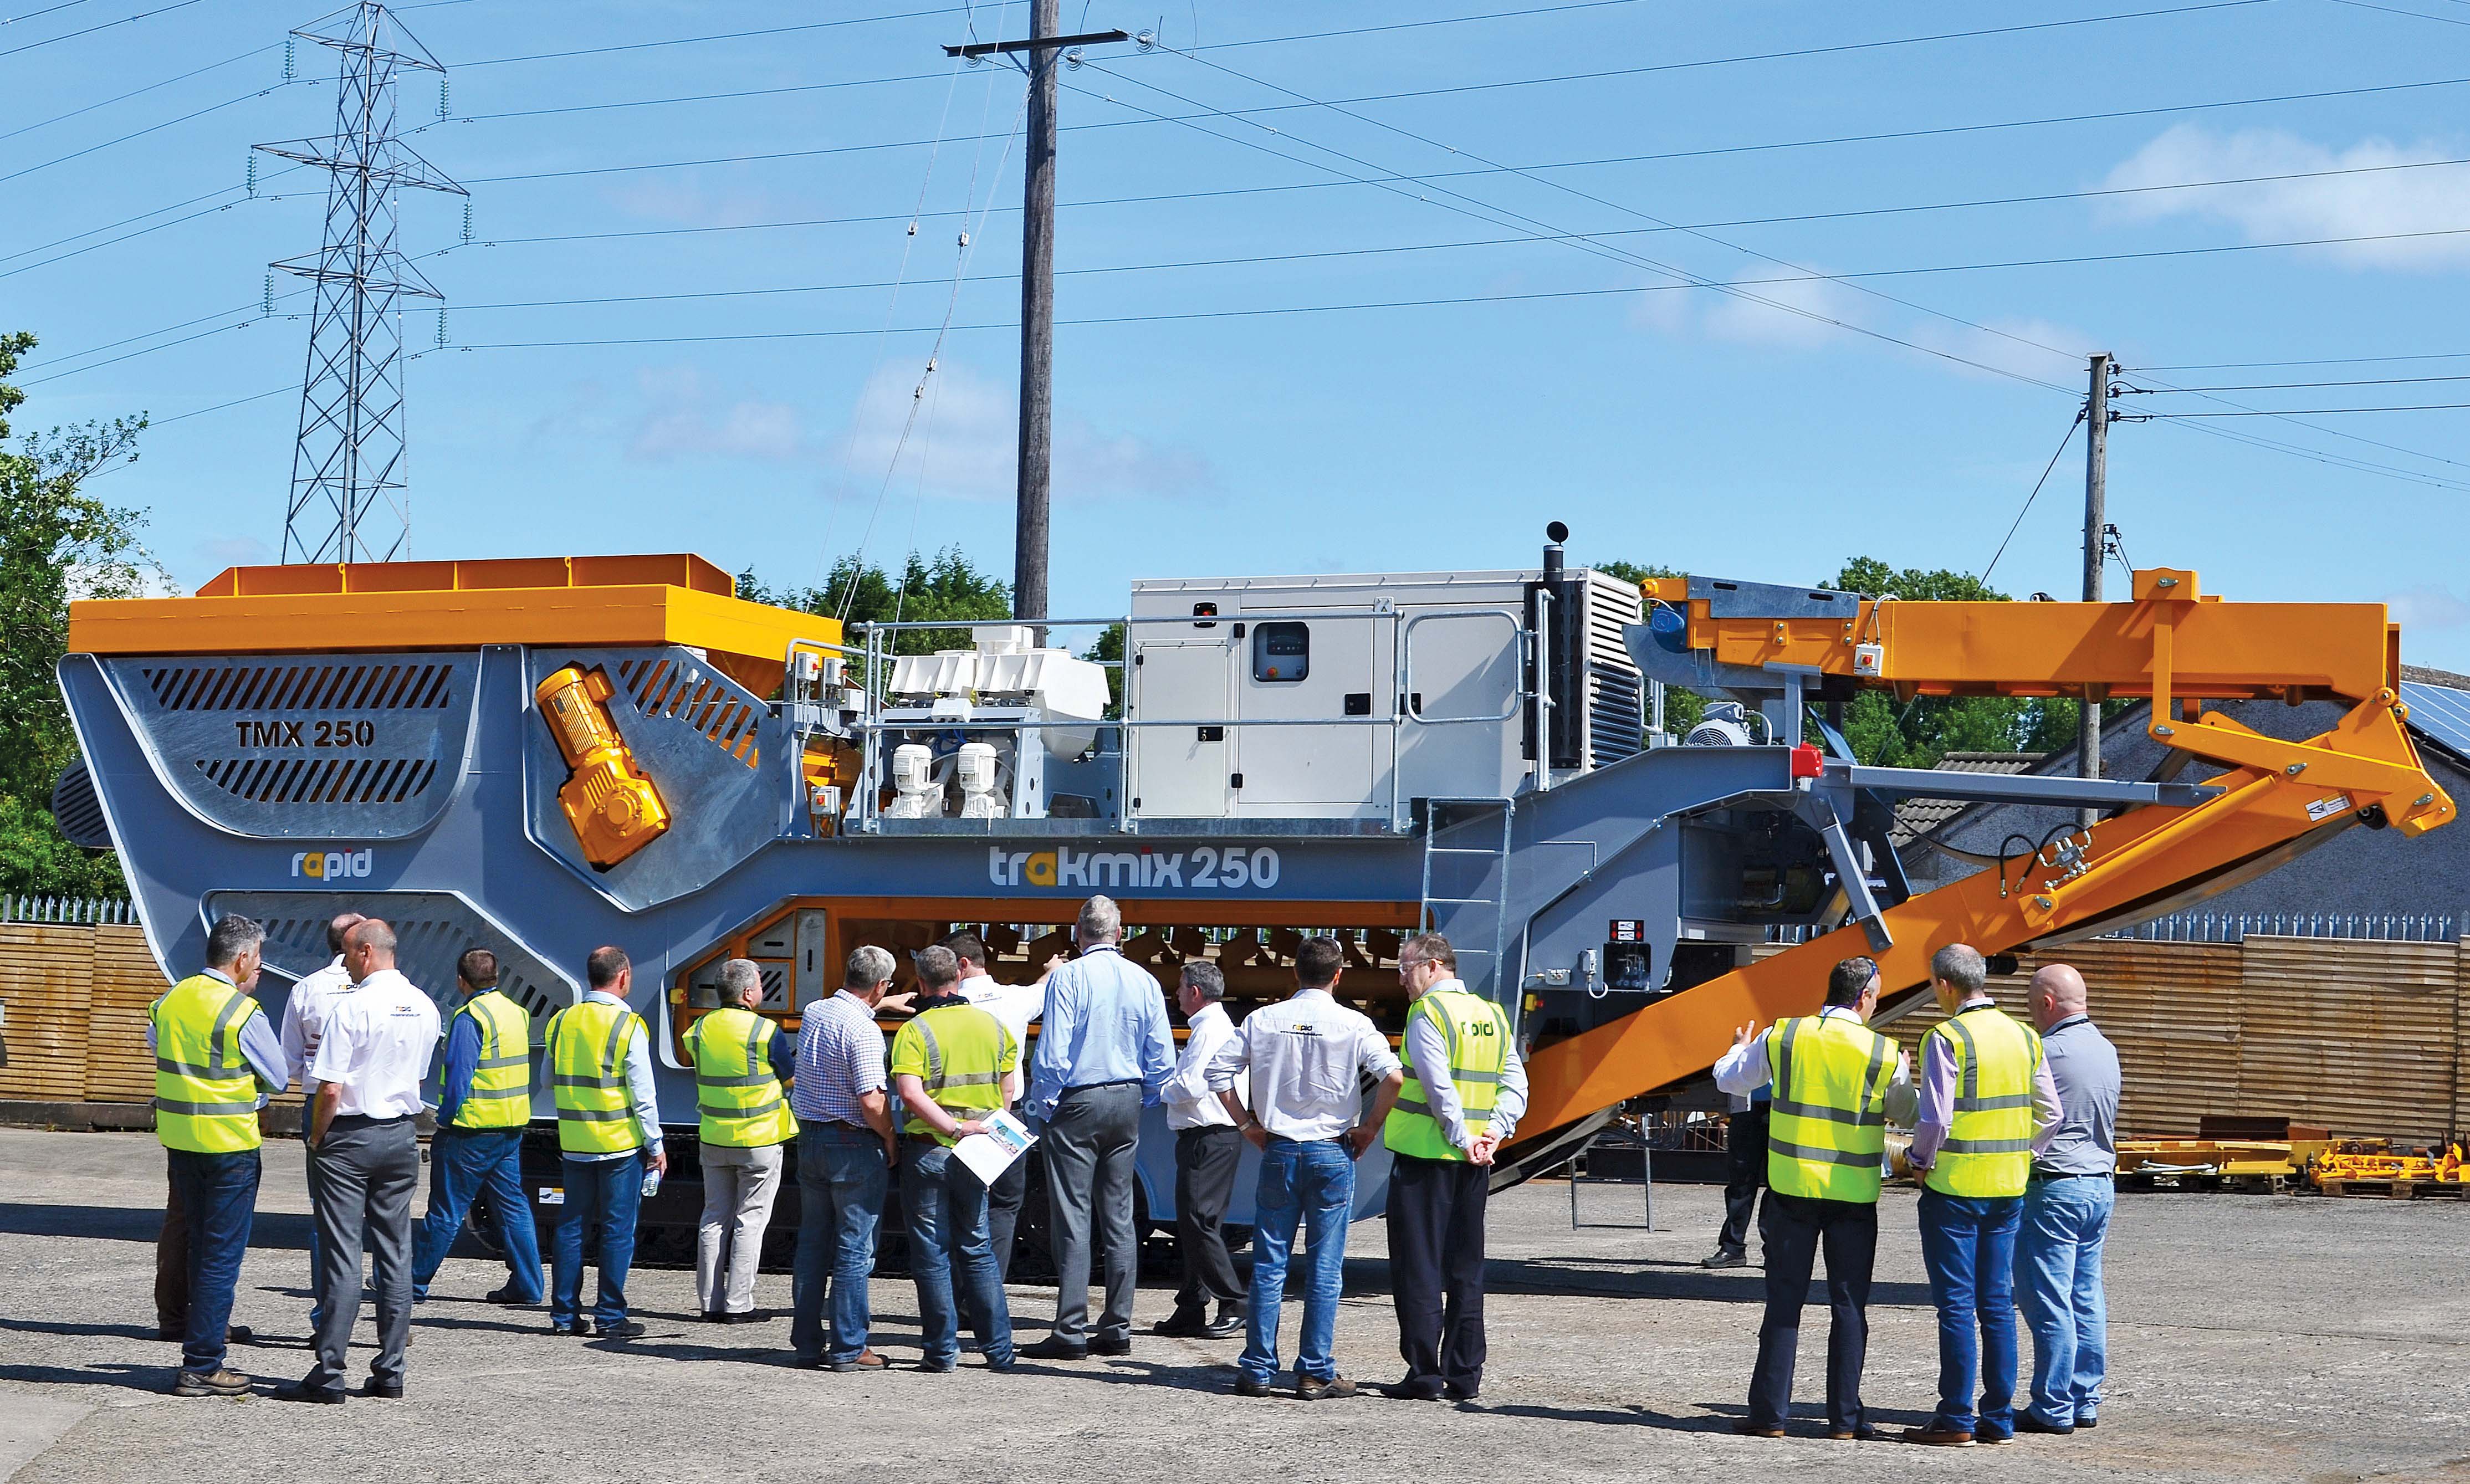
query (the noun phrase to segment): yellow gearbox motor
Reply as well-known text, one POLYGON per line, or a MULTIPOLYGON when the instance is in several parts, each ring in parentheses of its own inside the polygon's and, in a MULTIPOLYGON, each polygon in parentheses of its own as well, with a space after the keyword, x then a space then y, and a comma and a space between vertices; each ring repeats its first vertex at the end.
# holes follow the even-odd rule
POLYGON ((605 670, 569 665, 549 675, 534 693, 571 773, 559 792, 559 802, 590 863, 602 870, 619 863, 667 830, 671 817, 654 783, 640 771, 605 705, 615 692, 605 670))

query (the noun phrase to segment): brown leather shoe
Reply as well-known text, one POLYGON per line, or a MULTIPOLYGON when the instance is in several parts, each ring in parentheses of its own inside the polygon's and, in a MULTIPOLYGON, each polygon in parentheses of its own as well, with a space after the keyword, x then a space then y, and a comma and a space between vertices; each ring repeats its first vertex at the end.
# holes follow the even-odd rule
POLYGON ((885 1368, 887 1360, 870 1348, 863 1350, 859 1356, 844 1360, 828 1360, 826 1368, 834 1372, 845 1372, 856 1370, 874 1370, 885 1368))
POLYGON ((1295 1391, 1296 1396, 1303 1401, 1336 1400, 1352 1398, 1358 1393, 1355 1381, 1340 1376, 1334 1376, 1326 1380, 1310 1377, 1299 1378, 1295 1391))
POLYGON ((1830 1441, 1878 1442, 1886 1436, 1882 1429, 1865 1424, 1850 1429, 1832 1429, 1827 1434, 1830 1441))
POLYGON ((1968 1448, 1977 1446, 1972 1432, 1943 1429, 1933 1426, 1925 1427, 1907 1427, 1900 1436, 1903 1442, 1927 1446, 1968 1448))
POLYGON ((1787 1435, 1782 1426, 1763 1426, 1756 1424, 1745 1418, 1736 1420, 1732 1426, 1732 1430, 1740 1435, 1770 1439, 1781 1439, 1787 1435))

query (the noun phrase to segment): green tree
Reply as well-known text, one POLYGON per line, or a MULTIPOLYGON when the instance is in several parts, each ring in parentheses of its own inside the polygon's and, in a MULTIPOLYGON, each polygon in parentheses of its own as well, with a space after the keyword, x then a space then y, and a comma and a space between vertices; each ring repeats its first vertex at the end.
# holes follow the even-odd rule
MULTIPOLYGON (((1685 736, 1703 717, 1708 699, 1677 685, 1666 685, 1665 692, 1665 728, 1675 738, 1685 736)), ((1673 568, 1657 565, 1643 565, 1621 560, 1590 562, 1592 568, 1625 582, 1637 583, 1648 578, 1678 577, 1688 575, 1673 568)))
POLYGON ((1108 624, 1082 654, 1082 659, 1107 664, 1107 674, 1109 691, 1108 719, 1121 718, 1125 674, 1126 626, 1121 623, 1108 624))
POLYGON ((9 721, 0 730, 0 893, 118 896, 126 891, 115 856, 80 849, 60 837, 47 806, 53 782, 77 753, 55 673, 67 645, 67 606, 73 598, 133 597, 161 570, 138 541, 142 513, 106 504, 84 492, 86 480, 108 468, 133 461, 144 416, 28 434, 15 452, 5 451, 9 415, 25 402, 25 392, 6 380, 36 341, 30 333, 0 335, 0 711, 9 721))
MULTIPOLYGON (((1010 618, 1012 612, 1009 585, 977 568, 957 546, 949 546, 927 561, 913 551, 897 577, 852 555, 838 560, 823 587, 771 589, 751 569, 738 577, 738 594, 746 599, 846 619, 849 624, 957 620, 980 621, 1010 618)), ((973 638, 967 628, 898 631, 892 636, 892 653, 910 655, 970 647, 973 638)))
MULTIPOLYGON (((1875 765, 1933 768, 1946 754, 1960 752, 2047 752, 2073 742, 2079 710, 2077 702, 2061 698, 1921 697, 1902 704, 1884 691, 1864 690, 1846 707, 1845 733, 1858 759, 1875 765)), ((1895 568, 1875 557, 1852 558, 1825 585, 1876 597, 1891 594, 1902 601, 2011 601, 2011 597, 1969 574, 1946 569, 1895 568)))

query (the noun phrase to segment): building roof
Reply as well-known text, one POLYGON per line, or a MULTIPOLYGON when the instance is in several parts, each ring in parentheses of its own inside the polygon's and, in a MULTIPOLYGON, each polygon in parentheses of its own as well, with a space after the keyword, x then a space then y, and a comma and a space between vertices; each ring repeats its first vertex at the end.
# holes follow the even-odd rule
MULTIPOLYGON (((1955 817, 1967 806, 1963 800, 1930 798, 1910 798, 1898 801, 1891 842, 1898 850, 1955 817)), ((1936 767, 1944 771, 2006 775, 2020 775, 2034 771, 2046 755, 2039 753, 2000 752, 1950 752, 1943 756, 1936 767)))

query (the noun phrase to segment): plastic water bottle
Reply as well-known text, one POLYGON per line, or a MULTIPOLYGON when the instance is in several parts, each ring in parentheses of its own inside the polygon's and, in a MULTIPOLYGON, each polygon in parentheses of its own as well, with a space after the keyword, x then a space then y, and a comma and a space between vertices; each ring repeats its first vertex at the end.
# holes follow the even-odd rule
POLYGON ((647 1167, 641 1183, 641 1195, 648 1198, 658 1194, 662 1178, 661 1171, 656 1168, 647 1167))

